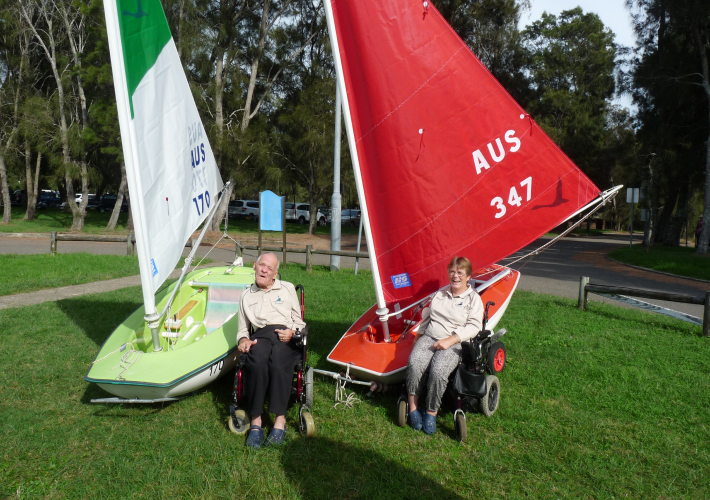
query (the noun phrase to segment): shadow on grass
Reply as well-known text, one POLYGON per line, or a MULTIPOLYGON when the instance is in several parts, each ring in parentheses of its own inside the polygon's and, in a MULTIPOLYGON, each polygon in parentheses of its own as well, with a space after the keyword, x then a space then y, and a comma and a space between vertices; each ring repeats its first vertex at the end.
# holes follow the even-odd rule
POLYGON ((106 299, 96 295, 91 295, 57 301, 58 308, 74 323, 81 329, 88 339, 92 340, 97 346, 101 347, 112 332, 132 313, 143 304, 139 302, 123 299, 119 301, 106 299))
POLYGON ((280 458, 283 469, 290 482, 299 489, 303 498, 413 498, 456 499, 465 497, 448 490, 433 480, 422 475, 418 470, 417 464, 413 463, 408 467, 377 452, 366 448, 318 437, 311 439, 298 439, 287 442, 280 451, 280 458))
POLYGON ((614 310, 606 307, 594 307, 599 304, 592 304, 591 308, 588 302, 588 309, 587 313, 592 314, 610 321, 615 321, 640 325, 650 322, 654 322, 654 327, 663 329, 676 334, 680 333, 691 336, 702 337, 702 326, 700 326, 678 320, 674 320, 670 318, 656 313, 648 312, 644 317, 638 318, 631 318, 627 315, 623 314, 624 309, 618 308, 614 310))

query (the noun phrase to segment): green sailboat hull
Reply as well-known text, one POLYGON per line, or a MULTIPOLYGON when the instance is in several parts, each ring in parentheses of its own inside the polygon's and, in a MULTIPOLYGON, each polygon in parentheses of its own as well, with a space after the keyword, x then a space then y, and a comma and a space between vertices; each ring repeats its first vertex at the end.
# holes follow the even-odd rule
MULTIPOLYGON (((232 370, 239 359, 236 343, 238 324, 237 313, 242 290, 253 283, 253 269, 240 267, 232 268, 216 267, 194 271, 187 274, 176 296, 167 322, 163 317, 160 328, 162 351, 154 351, 151 333, 144 319, 145 311, 142 306, 116 328, 103 345, 85 376, 85 380, 96 383, 111 394, 126 399, 155 399, 175 397, 191 392, 204 386, 232 370)), ((176 284, 172 284, 156 296, 157 309, 162 310, 176 284)))

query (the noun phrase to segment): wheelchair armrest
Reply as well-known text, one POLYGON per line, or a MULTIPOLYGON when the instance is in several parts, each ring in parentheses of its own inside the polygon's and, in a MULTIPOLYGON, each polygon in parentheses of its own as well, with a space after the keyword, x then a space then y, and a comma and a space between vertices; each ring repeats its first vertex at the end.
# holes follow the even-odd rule
POLYGON ((297 329, 292 338, 296 341, 297 345, 302 345, 304 340, 306 340, 308 335, 308 326, 306 325, 301 329, 297 329))

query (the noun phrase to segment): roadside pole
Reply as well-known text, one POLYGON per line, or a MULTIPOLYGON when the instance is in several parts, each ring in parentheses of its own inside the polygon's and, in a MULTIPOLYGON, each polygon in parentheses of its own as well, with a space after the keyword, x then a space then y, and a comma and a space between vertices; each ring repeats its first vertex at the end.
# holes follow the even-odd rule
MULTIPOLYGON (((341 251, 341 205, 340 182, 341 131, 341 118, 342 100, 339 87, 340 86, 336 85, 335 120, 334 157, 334 173, 333 192, 331 200, 331 251, 341 251)), ((340 267, 340 256, 336 255, 331 255, 330 260, 330 271, 339 271, 340 267)))
POLYGON ((626 198, 627 203, 631 203, 632 211, 631 210, 630 229, 630 239, 629 248, 633 247, 632 246, 633 240, 633 227, 634 211, 635 205, 639 200, 639 188, 627 188, 627 200, 626 198))

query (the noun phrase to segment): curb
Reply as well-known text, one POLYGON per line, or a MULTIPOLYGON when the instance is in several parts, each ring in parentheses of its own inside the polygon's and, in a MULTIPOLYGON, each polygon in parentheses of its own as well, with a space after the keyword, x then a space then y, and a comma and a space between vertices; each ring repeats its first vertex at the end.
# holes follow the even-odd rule
POLYGON ((23 238, 50 239, 50 233, 8 233, 0 232, 0 237, 23 238))
POLYGON ((689 277, 656 270, 651 269, 625 263, 612 258, 608 254, 604 254, 606 258, 611 261, 625 266, 640 270, 663 275, 676 278, 683 279, 710 284, 710 281, 698 278, 689 277))

